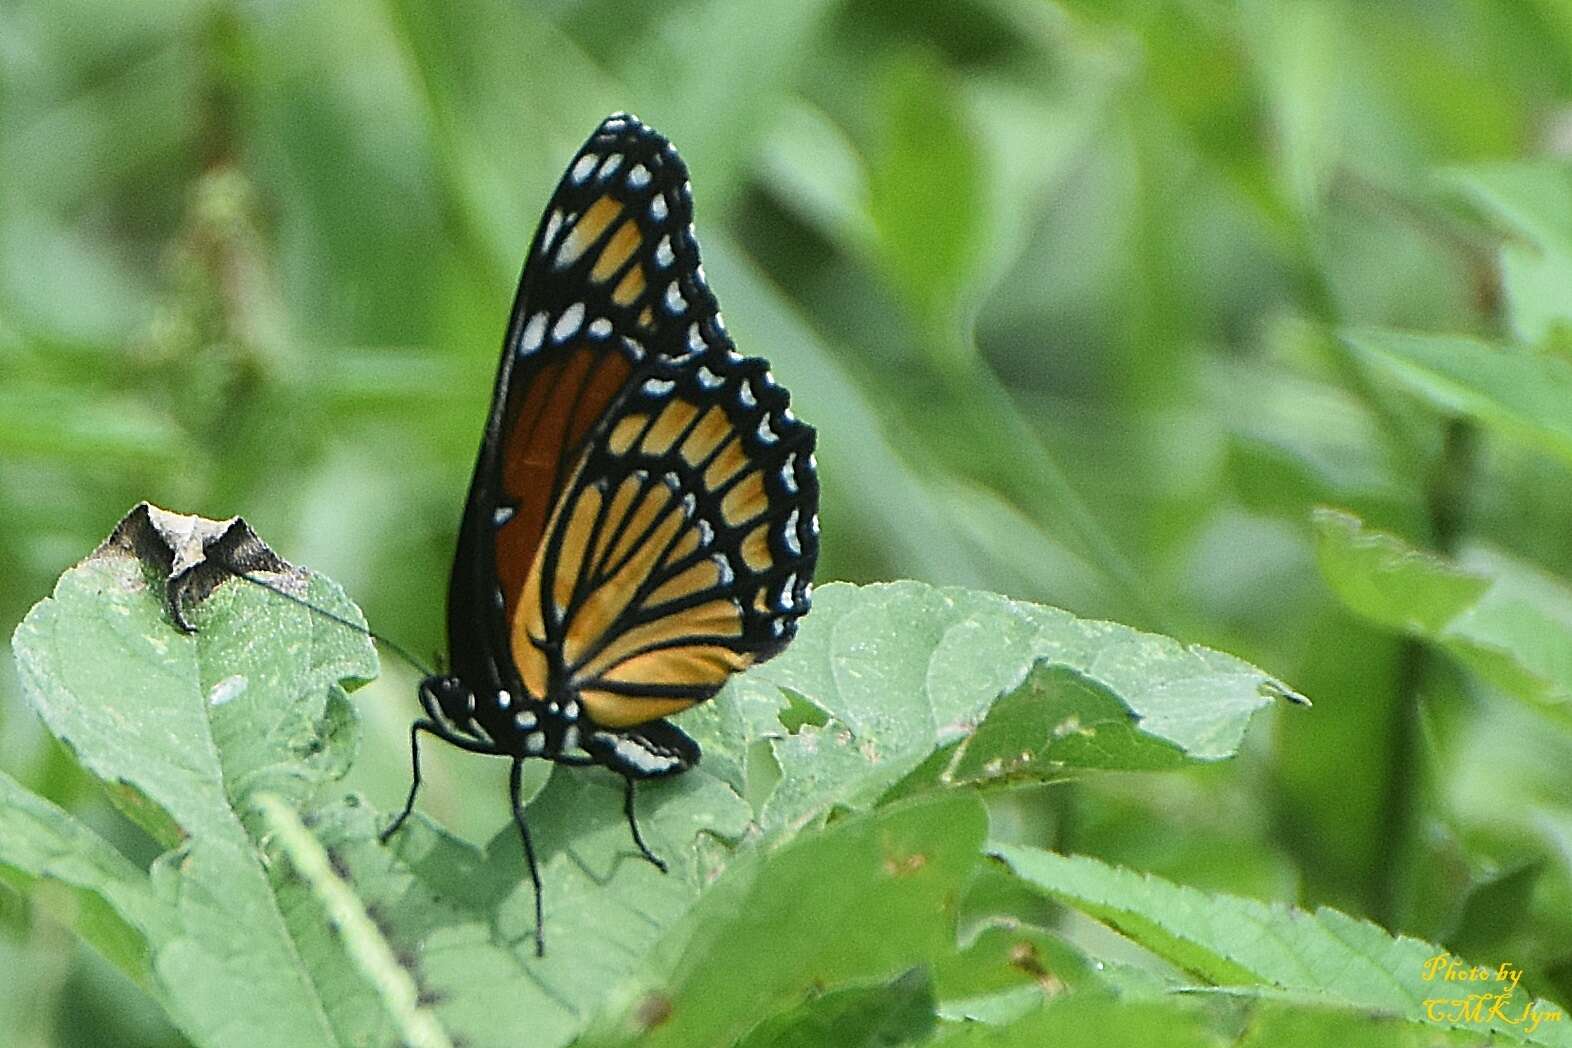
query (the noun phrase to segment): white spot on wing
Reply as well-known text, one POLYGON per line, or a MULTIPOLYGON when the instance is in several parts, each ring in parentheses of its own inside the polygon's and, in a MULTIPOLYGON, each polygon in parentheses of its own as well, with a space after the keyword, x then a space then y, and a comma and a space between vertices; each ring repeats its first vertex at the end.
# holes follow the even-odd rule
POLYGON ((606 318, 598 318, 589 325, 588 332, 594 338, 601 339, 609 336, 613 329, 611 322, 606 318))
POLYGON ((626 182, 629 187, 635 189, 642 189, 651 181, 651 174, 643 164, 635 164, 626 177, 626 182))
POLYGON ((563 219, 562 212, 558 209, 554 209, 550 215, 540 245, 540 251, 544 253, 548 252, 561 226, 563 219))
POLYGON ((525 739, 525 749, 527 754, 534 755, 539 755, 544 751, 545 743, 545 737, 542 731, 533 731, 528 734, 525 739))
POLYGON ((796 555, 801 553, 800 541, 797 532, 797 528, 799 520, 799 513, 798 509, 793 509, 786 520, 782 533, 783 540, 791 554, 796 555))
MULTIPOLYGON (((724 379, 717 375, 706 366, 701 366, 697 373, 699 384, 707 389, 714 389, 723 384, 724 379)), ((690 331, 690 344, 692 337, 692 331, 696 331, 698 327, 696 323, 690 331)))
POLYGON ((674 262, 675 258, 669 236, 663 236, 656 246, 655 259, 658 265, 663 269, 668 267, 674 262))
POLYGON ((514 720, 517 727, 521 730, 527 731, 536 727, 538 722, 535 714, 529 710, 522 710, 515 715, 514 720))
POLYGON ((499 505, 493 509, 493 523, 495 527, 501 527, 509 522, 514 516, 516 511, 514 507, 506 505, 499 505))
POLYGON ((760 441, 765 444, 772 444, 778 439, 776 434, 770 429, 770 418, 766 415, 760 419, 757 429, 757 435, 760 441))
POLYGON ((640 771, 651 773, 668 769, 677 763, 675 758, 658 754, 630 739, 621 738, 614 747, 614 753, 624 764, 640 771))
POLYGON ((607 156, 600 170, 599 177, 601 180, 605 180, 615 173, 620 167, 623 160, 622 154, 618 153, 614 153, 607 156))
POLYGON ((544 312, 538 312, 531 317, 524 327, 521 338, 520 349, 523 353, 532 353, 540 348, 544 338, 547 317, 544 312))
POLYGON ((796 454, 794 452, 788 455, 781 468, 780 475, 782 483, 788 494, 797 494, 798 486, 795 475, 796 454))
POLYGON ((678 286, 677 282, 673 281, 668 285, 664 297, 664 303, 667 310, 673 314, 679 314, 685 309, 687 304, 678 286))
POLYGON ((700 327, 698 323, 694 323, 690 325, 688 332, 688 344, 691 351, 696 352, 702 351, 705 347, 705 345, 700 327))
POLYGON ((504 689, 499 689, 496 695, 496 702, 499 709, 504 711, 508 709, 511 703, 511 693, 504 689))
POLYGON ((574 183, 581 184, 587 179, 598 163, 599 158, 593 154, 585 154, 575 164, 571 170, 570 177, 574 183))
POLYGON ((553 341, 560 343, 577 332, 581 326, 585 313, 585 305, 581 302, 576 302, 566 309, 557 321, 552 330, 553 341))
POLYGON ((579 729, 577 725, 570 725, 564 731, 562 741, 562 747, 564 750, 575 749, 579 746, 579 729))
POLYGON ((654 396, 664 396, 669 393, 676 387, 673 381, 655 378, 649 378, 644 384, 642 388, 645 393, 654 396))
POLYGON ((746 407, 751 409, 757 406, 757 400, 749 383, 745 381, 739 385, 737 392, 738 400, 746 407))
POLYGON ((655 221, 660 222, 664 221, 667 217, 668 213, 668 207, 663 195, 657 193, 652 198, 650 204, 650 212, 651 216, 655 221))

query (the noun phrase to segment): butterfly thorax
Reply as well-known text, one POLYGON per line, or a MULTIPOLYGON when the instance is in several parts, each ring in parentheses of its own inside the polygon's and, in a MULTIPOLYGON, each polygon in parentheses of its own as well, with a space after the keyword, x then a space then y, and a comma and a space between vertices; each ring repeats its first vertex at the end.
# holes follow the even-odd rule
POLYGON ((448 740, 473 751, 520 758, 536 757, 564 764, 599 764, 634 778, 663 777, 684 772, 699 761, 698 746, 670 724, 657 720, 626 730, 606 729, 596 724, 578 699, 569 692, 539 700, 521 689, 517 694, 505 688, 479 693, 455 675, 430 675, 420 683, 420 700, 427 713, 448 740))
POLYGON ((582 721, 583 709, 575 697, 539 699, 520 689, 475 690, 455 675, 434 675, 423 680, 420 687, 421 701, 429 714, 450 729, 474 741, 476 748, 506 756, 539 757, 571 763, 589 763, 594 759, 580 746, 584 735, 596 730, 592 724, 582 721))

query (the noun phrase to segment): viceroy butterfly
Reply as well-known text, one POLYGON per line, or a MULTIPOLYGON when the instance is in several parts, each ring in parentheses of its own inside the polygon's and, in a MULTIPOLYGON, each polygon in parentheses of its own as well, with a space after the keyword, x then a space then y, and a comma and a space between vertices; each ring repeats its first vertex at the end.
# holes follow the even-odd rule
POLYGON ((527 758, 604 766, 626 777, 624 812, 641 854, 664 871, 638 831, 634 782, 684 772, 700 760, 699 745, 664 718, 713 696, 733 673, 782 651, 808 608, 819 539, 815 430, 795 417, 764 359, 739 355, 707 285, 692 222, 692 191, 685 165, 665 137, 624 112, 605 119, 571 161, 546 208, 529 251, 509 321, 489 415, 464 511, 448 591, 449 673, 428 676, 418 689, 425 716, 410 727, 413 781, 404 809, 382 835, 384 841, 410 816, 420 783, 418 737, 426 732, 466 750, 511 758, 510 799, 534 887, 537 953, 544 951, 540 876, 520 797, 521 769, 527 758))

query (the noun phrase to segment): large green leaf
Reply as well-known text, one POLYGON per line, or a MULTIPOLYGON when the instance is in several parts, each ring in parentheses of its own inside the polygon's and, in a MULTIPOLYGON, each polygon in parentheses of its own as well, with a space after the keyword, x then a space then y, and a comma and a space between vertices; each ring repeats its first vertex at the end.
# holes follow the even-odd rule
POLYGON ((755 852, 733 866, 653 951, 638 975, 620 990, 605 1014, 578 1043, 585 1048, 601 1045, 729 1045, 770 1012, 797 1007, 822 989, 891 978, 912 966, 935 961, 954 950, 957 898, 980 857, 987 819, 974 797, 953 794, 856 816, 770 853, 755 852))
MULTIPOLYGON (((12 638, 24 690, 42 719, 138 821, 171 848, 153 864, 149 893, 173 908, 171 919, 149 922, 121 902, 116 910, 149 938, 152 974, 175 1019, 195 1041, 215 1045, 335 1043, 331 1023, 311 974, 303 965, 248 825, 253 797, 264 788, 303 803, 346 767, 354 748, 354 719, 340 682, 372 677, 376 660, 364 637, 271 594, 224 587, 200 610, 198 635, 181 635, 165 622, 135 559, 107 555, 85 562, 62 577, 52 597, 36 606, 12 638)), ((340 615, 358 614, 334 585, 314 579, 307 596, 340 615)))
POLYGON ((829 802, 864 807, 932 757, 914 783, 981 781, 1016 777, 1055 778, 1075 769, 1171 767, 1181 762, 1219 760, 1235 752, 1251 715, 1278 697, 1299 697, 1263 672, 1222 653, 1106 622, 1079 619, 1063 611, 980 592, 902 582, 856 588, 831 584, 817 591, 815 609, 788 652, 751 674, 750 680, 774 685, 782 695, 802 697, 823 715, 769 738, 780 776, 759 814, 766 828, 791 824, 810 816, 829 802))
POLYGON ((1447 975, 1475 967, 1438 946, 1406 936, 1394 936, 1375 925, 1327 908, 1311 912, 1239 897, 1211 894, 1081 856, 1065 856, 1032 847, 998 844, 991 848, 1017 875, 1051 897, 1096 918, 1191 975, 1200 984, 1252 996, 1315 1002, 1359 1009, 1448 1029, 1456 1025, 1541 1045, 1572 1045, 1572 1022, 1523 1020, 1524 1015, 1566 1013, 1551 1002, 1536 999, 1515 981, 1499 977, 1511 960, 1481 964, 1479 979, 1448 982, 1447 975))
POLYGON ((1395 535, 1366 527, 1356 516, 1332 509, 1319 509, 1314 516, 1317 553, 1323 575, 1348 608, 1384 626, 1434 642, 1491 681, 1513 693, 1533 700, 1562 702, 1572 696, 1572 592, 1565 583, 1506 554, 1481 548, 1468 551, 1457 561, 1418 550, 1395 535))

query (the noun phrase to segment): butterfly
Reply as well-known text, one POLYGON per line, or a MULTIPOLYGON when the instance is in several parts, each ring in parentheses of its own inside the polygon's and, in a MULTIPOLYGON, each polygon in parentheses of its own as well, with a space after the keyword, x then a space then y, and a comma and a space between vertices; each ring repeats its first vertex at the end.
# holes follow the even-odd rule
POLYGON ((419 736, 427 733, 466 750, 511 759, 510 801, 534 888, 537 954, 544 952, 540 875, 519 793, 524 760, 607 767, 625 778, 624 812, 639 852, 664 872, 666 866, 644 843, 635 814, 635 782, 679 774, 700 761, 700 746, 665 718, 712 697, 731 675, 784 649, 809 606, 819 539, 815 430, 794 416, 765 359, 738 354, 706 281, 692 222, 692 188, 685 165, 665 137, 627 113, 605 119, 570 162, 544 212, 526 259, 504 341, 491 406, 460 527, 446 603, 451 671, 423 679, 418 692, 425 715, 411 726, 412 783, 404 809, 382 835, 384 842, 408 819, 420 785, 419 736))

